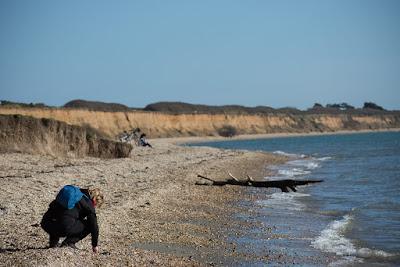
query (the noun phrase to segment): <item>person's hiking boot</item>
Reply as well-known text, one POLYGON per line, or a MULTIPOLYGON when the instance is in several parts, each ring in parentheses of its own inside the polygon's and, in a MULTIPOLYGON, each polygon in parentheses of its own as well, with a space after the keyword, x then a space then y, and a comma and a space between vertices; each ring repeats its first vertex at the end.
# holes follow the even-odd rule
POLYGON ((79 248, 74 244, 76 243, 67 243, 63 242, 60 247, 65 247, 74 249, 79 250, 79 248))
POLYGON ((49 248, 55 248, 59 247, 59 238, 57 237, 52 237, 51 235, 49 242, 49 248))

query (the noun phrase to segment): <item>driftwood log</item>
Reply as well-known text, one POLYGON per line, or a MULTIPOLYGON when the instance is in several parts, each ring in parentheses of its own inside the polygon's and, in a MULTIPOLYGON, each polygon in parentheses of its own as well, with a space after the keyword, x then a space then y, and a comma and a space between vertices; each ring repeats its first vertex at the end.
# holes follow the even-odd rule
POLYGON ((196 185, 204 185, 221 186, 228 185, 249 186, 253 187, 274 188, 279 188, 283 192, 289 192, 289 188, 294 192, 296 192, 296 186, 306 185, 309 184, 322 182, 324 180, 298 180, 286 179, 282 180, 262 181, 258 181, 254 180, 251 176, 247 175, 247 180, 241 180, 235 177, 230 173, 228 173, 231 178, 226 180, 220 181, 215 180, 204 176, 199 174, 197 175, 198 177, 212 182, 213 183, 201 182, 196 182, 196 185))

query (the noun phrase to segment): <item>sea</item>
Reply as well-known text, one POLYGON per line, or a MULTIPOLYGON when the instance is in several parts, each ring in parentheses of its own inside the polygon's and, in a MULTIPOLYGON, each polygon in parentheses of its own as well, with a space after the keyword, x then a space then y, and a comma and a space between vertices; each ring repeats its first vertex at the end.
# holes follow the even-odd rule
MULTIPOLYGON (((266 198, 254 204, 260 215, 255 219, 262 222, 263 227, 272 227, 274 233, 288 237, 271 240, 257 239, 261 235, 252 235, 235 241, 244 248, 251 243, 264 242, 273 250, 280 250, 289 255, 303 257, 316 258, 320 255, 331 255, 328 261, 297 261, 301 265, 340 266, 400 266, 400 132, 371 132, 367 133, 337 134, 272 138, 262 139, 219 141, 195 144, 197 146, 208 146, 229 149, 240 149, 270 152, 279 155, 287 156, 289 160, 284 164, 276 166, 265 166, 270 174, 262 179, 323 179, 322 183, 299 187, 297 192, 284 193, 277 190, 265 190, 266 198)), ((262 233, 263 228, 254 230, 262 233)))

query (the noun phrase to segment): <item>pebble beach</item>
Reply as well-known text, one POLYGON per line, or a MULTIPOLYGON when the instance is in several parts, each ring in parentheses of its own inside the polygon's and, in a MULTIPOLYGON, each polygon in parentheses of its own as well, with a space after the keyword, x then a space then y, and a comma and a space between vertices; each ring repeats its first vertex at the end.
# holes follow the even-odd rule
MULTIPOLYGON (((0 155, 0 178, 2 190, 0 192, 0 262, 2 266, 146 266, 151 265, 168 266, 195 266, 228 265, 254 259, 266 262, 284 261, 286 255, 258 255, 237 252, 235 243, 230 241, 229 236, 242 234, 244 230, 254 228, 253 222, 244 220, 234 222, 233 215, 248 208, 237 205, 238 201, 253 200, 258 194, 249 194, 247 189, 234 186, 217 187, 195 185, 199 181, 198 174, 218 180, 228 178, 228 171, 237 177, 244 177, 248 174, 254 177, 265 177, 266 165, 284 163, 285 157, 265 153, 202 147, 189 147, 174 144, 185 142, 185 139, 155 139, 150 141, 154 148, 135 147, 129 158, 118 159, 80 158, 69 158, 17 153, 5 153, 0 155), (48 236, 39 225, 42 216, 60 188, 67 184, 74 184, 82 187, 89 186, 99 187, 105 195, 105 205, 97 210, 97 214, 100 230, 98 254, 92 254, 89 237, 78 243, 79 250, 68 248, 48 249, 48 236)), ((271 238, 275 238, 270 228, 266 233, 271 238)))

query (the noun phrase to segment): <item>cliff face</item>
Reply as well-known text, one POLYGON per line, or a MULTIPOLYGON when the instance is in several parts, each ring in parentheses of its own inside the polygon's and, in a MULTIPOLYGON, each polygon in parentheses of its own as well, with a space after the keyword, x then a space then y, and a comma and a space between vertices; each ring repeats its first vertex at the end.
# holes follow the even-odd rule
POLYGON ((400 112, 394 112, 372 115, 346 114, 311 114, 293 115, 283 114, 259 115, 187 114, 176 115, 151 112, 136 111, 124 112, 105 112, 76 109, 23 108, 0 107, 0 114, 17 114, 26 115, 38 118, 49 118, 65 122, 69 124, 83 126, 88 125, 100 131, 113 138, 123 131, 138 127, 151 138, 162 137, 191 136, 203 136, 218 135, 217 130, 225 125, 230 125, 236 128, 238 134, 287 133, 328 132, 344 130, 383 129, 400 128, 400 112))
POLYGON ((78 157, 89 156, 107 158, 111 158, 128 157, 132 148, 131 145, 101 138, 92 130, 75 125, 69 125, 64 122, 57 121, 46 118, 39 119, 26 116, 16 115, 0 115, 0 152, 22 152, 36 154, 48 154, 56 156, 74 156, 78 157))

